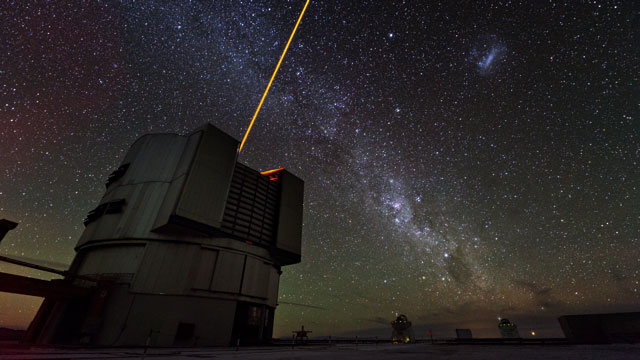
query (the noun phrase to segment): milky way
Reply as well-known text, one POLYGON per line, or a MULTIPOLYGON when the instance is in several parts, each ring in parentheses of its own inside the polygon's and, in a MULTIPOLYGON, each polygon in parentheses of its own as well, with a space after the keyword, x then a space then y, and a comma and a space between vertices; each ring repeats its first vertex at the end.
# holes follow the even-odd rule
MULTIPOLYGON (((637 26, 633 26, 634 2, 520 3, 339 1, 311 2, 239 160, 258 170, 285 167, 306 181, 302 264, 284 268, 274 331, 280 337, 303 324, 316 335, 365 334, 387 336, 396 313, 406 313, 421 338, 430 327, 444 336, 454 336, 453 329, 470 327, 478 336, 497 336, 497 317, 506 317, 544 337, 561 335, 555 317, 566 313, 633 310, 640 299, 638 158, 640 151, 637 26)), ((207 120, 240 140, 305 1, 230 1, 4 2, 1 6, 0 108, 0 217, 21 222, 0 245, 0 253, 64 268, 74 256, 73 247, 83 229, 82 219, 103 195, 105 181, 136 138, 151 131, 187 133, 207 120)), ((39 299, 0 294, 0 326, 26 326, 38 307, 39 299)), ((0 270, 47 278, 46 274, 0 265, 0 270)))

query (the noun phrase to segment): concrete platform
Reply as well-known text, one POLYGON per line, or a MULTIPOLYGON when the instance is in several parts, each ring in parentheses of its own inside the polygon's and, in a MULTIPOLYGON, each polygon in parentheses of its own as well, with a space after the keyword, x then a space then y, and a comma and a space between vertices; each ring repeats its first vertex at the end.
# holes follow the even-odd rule
POLYGON ((6 360, 41 359, 330 359, 334 360, 345 359, 461 359, 465 360, 488 359, 637 359, 640 354, 640 344, 588 345, 456 345, 402 344, 359 345, 351 344, 298 346, 293 349, 289 346, 263 347, 232 348, 149 349, 145 355, 143 348, 104 348, 100 349, 72 348, 33 348, 5 347, 0 344, 0 359, 6 360))

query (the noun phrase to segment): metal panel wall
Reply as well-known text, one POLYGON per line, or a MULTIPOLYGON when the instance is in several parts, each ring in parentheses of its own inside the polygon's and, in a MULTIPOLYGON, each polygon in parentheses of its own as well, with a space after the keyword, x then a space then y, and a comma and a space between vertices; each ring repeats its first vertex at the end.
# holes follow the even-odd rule
POLYGON ((275 268, 272 265, 269 269, 269 281, 268 279, 269 284, 267 296, 268 305, 275 308, 277 304, 280 274, 280 271, 275 268))
POLYGON ((92 251, 91 250, 85 255, 77 273, 83 275, 106 274, 117 274, 121 273, 134 274, 136 273, 144 252, 144 245, 129 245, 125 246, 119 246, 99 247, 92 251))
POLYGON ((114 237, 119 238, 143 238, 147 237, 152 228, 165 195, 170 184, 163 182, 149 182, 132 186, 124 186, 120 187, 115 191, 119 194, 124 191, 132 191, 130 194, 122 193, 121 198, 126 199, 127 203, 125 209, 123 220, 116 229, 114 237))
POLYGON ((182 322, 195 324, 195 331, 192 343, 186 344, 188 346, 196 345, 196 340, 198 346, 229 345, 236 309, 236 302, 227 300, 207 298, 173 296, 169 295, 162 296, 141 294, 137 294, 135 300, 128 303, 116 304, 112 303, 107 312, 107 318, 120 318, 117 313, 123 313, 126 317, 126 323, 110 323, 110 329, 117 329, 109 336, 102 337, 97 345, 110 346, 170 346, 174 345, 175 334, 178 324, 182 322), (151 338, 147 344, 149 334, 151 338))
POLYGON ((234 293, 239 293, 242 277, 242 272, 246 256, 240 254, 229 252, 220 252, 216 264, 213 278, 211 286, 211 290, 216 291, 234 293))
POLYGON ((191 280, 189 276, 192 265, 198 256, 199 248, 190 244, 186 244, 163 242, 154 242, 147 245, 143 260, 135 279, 132 290, 140 292, 157 293, 171 293, 178 294, 183 293, 191 288, 191 280))
POLYGON ((199 261, 196 265, 192 276, 193 280, 192 288, 202 290, 209 290, 210 289, 218 254, 218 251, 210 249, 202 249, 200 252, 200 257, 199 261))
POLYGON ((204 129, 183 189, 175 209, 175 215, 184 219, 215 228, 219 228, 221 224, 230 183, 236 161, 238 141, 209 124, 204 129))
POLYGON ((303 212, 304 182, 292 174, 285 170, 283 170, 280 176, 281 185, 280 204, 280 210, 277 231, 277 239, 276 244, 277 248, 288 252, 297 255, 298 260, 292 259, 293 262, 283 262, 280 264, 285 265, 299 262, 299 256, 301 253, 301 240, 302 232, 303 212))
POLYGON ((131 147, 121 164, 131 164, 125 174, 119 181, 120 185, 136 184, 144 182, 155 181, 161 181, 166 182, 171 181, 187 140, 186 137, 175 134, 150 134, 139 138, 131 147))
POLYGON ((169 185, 187 142, 185 137, 174 134, 156 134, 143 136, 134 143, 121 164, 129 164, 123 174, 110 184, 100 203, 102 205, 118 199, 124 200, 123 212, 105 214, 94 221, 87 223, 86 228, 76 246, 80 246, 91 240, 130 238, 146 237, 154 222, 160 205, 165 197, 169 185))
POLYGON ((190 167, 203 132, 201 130, 188 135, 184 149, 181 153, 180 160, 177 165, 171 181, 168 185, 168 189, 159 210, 153 226, 154 230, 167 224, 170 220, 171 215, 173 214, 177 203, 181 195, 190 167))
POLYGON ((269 276, 269 269, 271 268, 271 264, 266 264, 261 260, 248 256, 246 262, 244 270, 244 275, 241 293, 245 295, 253 296, 263 298, 268 298, 269 276))

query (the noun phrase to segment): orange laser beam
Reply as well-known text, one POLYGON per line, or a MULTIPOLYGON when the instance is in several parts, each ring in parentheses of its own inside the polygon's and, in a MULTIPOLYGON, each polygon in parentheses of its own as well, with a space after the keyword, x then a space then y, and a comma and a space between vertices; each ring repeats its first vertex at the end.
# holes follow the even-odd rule
POLYGON ((241 143, 239 148, 238 153, 240 153, 243 147, 245 142, 258 114, 265 99, 285 55, 305 12, 310 0, 307 0, 303 9, 299 17, 288 41, 281 56, 268 84, 263 95, 255 112, 247 130, 241 143))

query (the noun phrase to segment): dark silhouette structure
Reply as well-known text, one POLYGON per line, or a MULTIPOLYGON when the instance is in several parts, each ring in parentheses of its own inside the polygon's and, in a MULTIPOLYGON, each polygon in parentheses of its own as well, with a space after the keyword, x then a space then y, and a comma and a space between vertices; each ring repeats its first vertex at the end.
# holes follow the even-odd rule
POLYGON ((4 219, 0 219, 0 242, 8 232, 8 231, 12 230, 16 228, 18 224, 12 221, 4 219))
POLYGON ((573 343, 640 343, 640 312, 631 312, 627 313, 590 314, 578 315, 568 315, 559 317, 558 319, 566 338, 573 343))

